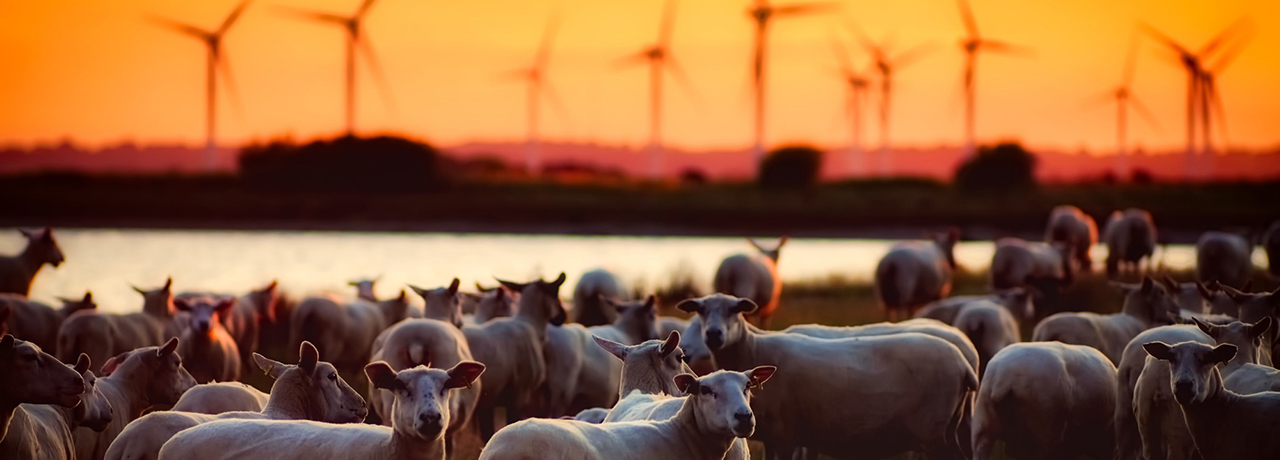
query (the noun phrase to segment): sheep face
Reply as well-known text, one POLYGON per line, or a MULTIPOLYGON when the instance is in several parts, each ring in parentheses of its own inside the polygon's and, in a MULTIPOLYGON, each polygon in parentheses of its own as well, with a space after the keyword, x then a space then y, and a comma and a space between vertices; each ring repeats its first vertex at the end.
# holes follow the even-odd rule
POLYGON ((1217 364, 1229 362, 1236 355, 1237 347, 1230 344, 1222 344, 1212 347, 1196 342, 1189 341, 1170 346, 1162 342, 1150 342, 1143 345, 1148 354, 1158 359, 1170 362, 1171 384, 1174 396, 1179 404, 1186 405, 1203 402, 1221 388, 1221 377, 1216 368, 1217 364))
POLYGON ((220 318, 226 315, 236 302, 236 298, 223 298, 217 299, 206 297, 199 297, 195 298, 178 298, 173 301, 177 310, 187 313, 190 329, 202 335, 209 333, 212 327, 220 322, 220 318))
POLYGON ((82 375, 86 389, 80 398, 80 404, 74 408, 74 417, 79 425, 90 429, 96 432, 100 432, 106 429, 113 416, 113 409, 104 394, 97 387, 97 377, 89 370, 90 360, 88 356, 82 353, 73 369, 82 375))
MULTIPOLYGON (((185 391, 196 385, 196 381, 182 365, 181 359, 176 351, 179 343, 178 338, 171 338, 166 344, 160 347, 141 348, 112 359, 122 361, 117 365, 121 367, 132 365, 142 366, 141 376, 143 375, 147 384, 146 390, 150 400, 156 404, 175 404, 185 391), (133 360, 138 364, 129 364, 133 360)), ((109 361, 103 368, 103 372, 108 373, 107 369, 116 367, 109 361)))
POLYGON ((1220 285, 1221 289, 1233 300, 1239 312, 1238 318, 1242 321, 1256 323, 1264 317, 1280 315, 1280 289, 1271 292, 1251 293, 1246 293, 1225 285, 1220 285))
POLYGON ((703 342, 710 351, 716 351, 735 343, 746 333, 744 314, 749 314, 757 310, 757 305, 749 299, 745 299, 719 294, 714 294, 697 299, 687 299, 676 306, 683 311, 696 313, 701 321, 701 330, 703 342))
POLYGON ((152 305, 160 307, 158 309, 171 314, 176 310, 171 289, 172 285, 172 278, 168 278, 163 286, 155 289, 149 290, 143 289, 136 286, 132 288, 143 297, 144 306, 143 311, 153 311, 152 305))
POLYGON ((678 331, 672 331, 666 340, 649 340, 640 344, 628 346, 596 336, 592 337, 598 345, 623 361, 624 382, 630 373, 634 378, 653 379, 660 385, 664 394, 675 395, 679 393, 672 383, 675 375, 694 372, 684 363, 684 355, 679 346, 681 337, 678 331))
POLYGON ((450 422, 450 398, 456 396, 450 390, 467 387, 481 375, 485 368, 483 364, 470 361, 460 362, 447 371, 419 366, 396 373, 386 362, 379 361, 365 366, 366 374, 375 387, 391 391, 394 397, 391 413, 392 425, 397 432, 425 441, 433 441, 442 437, 450 422))
POLYGON ((691 374, 680 374, 673 379, 677 387, 689 397, 693 405, 695 416, 700 431, 717 435, 746 438, 753 434, 756 425, 754 415, 749 404, 751 389, 758 387, 770 378, 777 369, 773 366, 761 366, 744 372, 718 371, 701 378, 697 378, 691 374))
POLYGON ((1149 277, 1145 277, 1142 283, 1136 286, 1128 285, 1121 286, 1126 292, 1123 310, 1147 319, 1151 325, 1167 325, 1176 324, 1180 314, 1180 310, 1175 295, 1171 294, 1165 285, 1156 282, 1149 277))
POLYGON ((318 350, 307 340, 300 345, 300 357, 298 365, 289 365, 272 360, 257 353, 252 354, 254 361, 265 373, 273 378, 281 388, 297 388, 305 393, 306 404, 313 420, 330 423, 354 423, 363 421, 368 411, 366 401, 342 379, 332 364, 319 360, 318 350))
POLYGON ((432 289, 425 289, 410 285, 413 290, 424 299, 424 316, 428 318, 444 319, 460 328, 462 324, 461 299, 458 292, 460 280, 454 277, 450 286, 432 289))
POLYGON ((41 230, 32 231, 24 230, 20 230, 23 235, 28 241, 28 247, 38 255, 41 262, 49 264, 57 268, 65 259, 54 237, 51 228, 47 227, 41 230))
POLYGON ((1262 346, 1262 337, 1271 328, 1273 320, 1269 317, 1264 317, 1256 324, 1252 324, 1236 321, 1226 325, 1215 325, 1204 322, 1197 318, 1191 318, 1196 326, 1211 337, 1218 343, 1229 343, 1237 346, 1237 356, 1241 358, 1246 362, 1255 364, 1259 363, 1259 350, 1262 346))
POLYGON ((355 287, 357 291, 357 297, 366 300, 376 302, 377 300, 374 290, 377 279, 365 279, 349 281, 348 285, 355 287))
POLYGON ((542 280, 526 283, 518 283, 502 280, 498 280, 504 287, 519 294, 518 315, 544 320, 555 326, 562 325, 566 319, 566 312, 559 296, 559 290, 566 280, 566 275, 562 272, 556 280, 549 282, 542 280))
POLYGON ((477 296, 475 310, 475 314, 477 321, 486 321, 493 318, 513 316, 515 309, 515 297, 506 289, 502 287, 498 287, 487 290, 482 290, 480 295, 477 296))
POLYGON ((613 306, 618 313, 618 319, 613 324, 622 332, 641 341, 655 340, 659 338, 656 323, 657 311, 656 296, 651 295, 642 301, 620 302, 601 297, 605 302, 613 306))
POLYGON ((85 391, 85 383, 81 375, 41 349, 36 345, 29 342, 18 340, 11 335, 5 335, 0 341, 0 396, 5 402, 39 404, 54 404, 66 407, 73 407, 80 403, 80 397, 85 391))

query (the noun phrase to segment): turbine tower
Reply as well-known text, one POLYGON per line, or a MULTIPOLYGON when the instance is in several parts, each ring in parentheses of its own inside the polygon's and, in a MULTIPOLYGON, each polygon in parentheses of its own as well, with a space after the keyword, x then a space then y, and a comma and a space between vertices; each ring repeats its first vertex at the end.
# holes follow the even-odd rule
POLYGON ((650 133, 648 145, 648 175, 651 180, 662 179, 663 161, 663 148, 661 138, 664 68, 696 98, 696 92, 683 68, 675 59, 670 50, 670 44, 675 15, 676 0, 668 0, 664 9, 657 42, 624 59, 622 64, 627 65, 645 63, 649 63, 650 85, 650 133))
POLYGON ((887 177, 890 173, 892 162, 892 157, 890 137, 890 110, 892 97, 892 85, 894 72, 914 63, 930 50, 931 45, 925 44, 896 55, 889 54, 887 43, 874 43, 868 38, 855 25, 855 29, 863 42, 864 47, 871 53, 876 71, 880 74, 880 103, 878 112, 879 120, 879 131, 878 174, 883 177, 887 177))
POLYGON ((1114 99, 1117 109, 1117 131, 1116 176, 1118 180, 1123 181, 1131 176, 1131 165, 1128 150, 1127 132, 1128 128, 1128 110, 1131 106, 1145 119, 1155 127, 1159 125, 1151 111, 1134 95, 1131 89, 1135 71, 1138 46, 1138 42, 1135 35, 1131 40, 1123 70, 1122 83, 1106 96, 1110 99, 1114 99))
POLYGON ((557 110, 562 110, 559 98, 547 78, 546 69, 549 61, 555 35, 559 26, 559 17, 552 17, 545 29, 533 63, 528 67, 511 72, 511 76, 523 80, 527 83, 526 101, 527 115, 527 128, 525 154, 527 172, 531 175, 536 176, 540 174, 542 161, 540 140, 539 136, 540 98, 546 96, 557 110))
POLYGON ((755 0, 754 6, 747 11, 755 24, 755 36, 752 67, 752 74, 754 105, 753 144, 752 151, 754 163, 758 165, 764 154, 765 96, 765 54, 767 43, 767 31, 771 20, 778 17, 793 16, 818 12, 833 8, 833 4, 828 3, 810 4, 799 4, 783 6, 771 6, 767 0, 755 0))
POLYGON ((386 81, 376 54, 368 38, 362 31, 361 24, 377 0, 364 0, 353 15, 343 16, 330 13, 290 9, 294 15, 310 20, 340 27, 346 31, 345 100, 345 132, 347 136, 353 136, 356 99, 356 61, 358 53, 363 53, 377 82, 384 92, 386 91, 386 81))
POLYGON ((175 31, 192 37, 203 42, 207 46, 206 95, 206 129, 205 168, 207 172, 213 172, 216 167, 216 98, 217 74, 220 70, 226 79, 229 90, 234 93, 234 82, 224 54, 221 48, 221 42, 227 32, 240 16, 248 5, 250 0, 245 0, 234 9, 215 30, 209 31, 187 24, 162 18, 152 18, 158 23, 175 31))
POLYGON ((957 0, 959 5, 962 18, 968 35, 960 44, 965 54, 965 66, 963 78, 965 97, 965 158, 972 157, 976 152, 975 129, 975 106, 976 102, 975 85, 976 60, 980 52, 985 51, 1013 54, 1024 54, 1029 51, 1025 48, 1004 42, 984 38, 980 35, 973 13, 967 0, 957 0))
POLYGON ((862 116, 863 100, 870 83, 869 79, 863 74, 856 71, 848 52, 840 39, 832 37, 833 52, 840 64, 839 75, 847 88, 846 111, 852 122, 851 131, 851 143, 847 167, 847 172, 851 178, 866 175, 864 152, 861 139, 862 131, 862 116))

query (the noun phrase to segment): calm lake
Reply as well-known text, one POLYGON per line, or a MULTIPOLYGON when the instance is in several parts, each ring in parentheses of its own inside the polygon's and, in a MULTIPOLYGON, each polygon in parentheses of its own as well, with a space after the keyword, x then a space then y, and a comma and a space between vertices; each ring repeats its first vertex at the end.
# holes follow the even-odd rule
MULTIPOLYGON (((722 257, 754 249, 741 238, 724 238, 412 233, 355 233, 351 232, 58 229, 55 233, 67 261, 58 268, 45 267, 34 281, 32 298, 51 303, 58 297, 79 297, 89 289, 104 311, 132 311, 140 308, 141 300, 129 285, 149 288, 162 284, 166 276, 173 276, 176 291, 203 290, 240 293, 277 279, 285 290, 294 296, 324 291, 348 293, 347 280, 380 276, 379 296, 391 296, 408 282, 426 288, 446 285, 456 276, 468 290, 477 282, 494 285, 494 276, 519 281, 566 272, 571 287, 582 273, 593 268, 608 268, 629 285, 651 286, 665 284, 675 272, 691 273, 699 284, 707 288, 722 257)), ((793 282, 836 276, 854 280, 869 280, 878 261, 893 242, 888 240, 794 239, 784 248, 779 265, 784 280, 793 282)), ((994 248, 990 242, 965 242, 956 247, 957 262, 969 270, 986 269, 994 248)), ((1188 268, 1194 264, 1194 247, 1173 245, 1155 256, 1170 268, 1188 268)), ((0 229, 0 253, 16 254, 26 242, 15 229, 0 229)), ((1105 248, 1095 248, 1095 262, 1105 257, 1105 248)), ((1255 263, 1266 263, 1260 249, 1255 254, 1255 263)), ((571 288, 561 291, 568 298, 571 288)))

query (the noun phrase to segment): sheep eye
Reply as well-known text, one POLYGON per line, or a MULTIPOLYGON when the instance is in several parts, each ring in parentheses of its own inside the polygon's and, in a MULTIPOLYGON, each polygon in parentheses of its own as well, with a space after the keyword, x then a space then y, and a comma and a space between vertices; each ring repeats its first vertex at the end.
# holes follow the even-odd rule
POLYGON ((337 380, 337 376, 336 373, 331 373, 328 375, 328 379, 331 381, 335 381, 337 380))
POLYGON ((705 387, 700 387, 700 392, 702 395, 706 395, 713 396, 714 398, 714 394, 709 388, 705 387))

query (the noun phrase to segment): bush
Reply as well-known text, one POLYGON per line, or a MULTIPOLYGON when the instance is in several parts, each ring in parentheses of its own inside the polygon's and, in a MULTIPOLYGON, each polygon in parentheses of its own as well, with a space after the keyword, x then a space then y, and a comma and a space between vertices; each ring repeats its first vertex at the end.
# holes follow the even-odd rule
POLYGON ((817 183, 822 161, 822 152, 814 148, 806 146, 789 146, 772 151, 761 161, 758 179, 761 186, 768 188, 809 188, 817 183))
POLYGON ((317 141, 301 146, 282 142, 247 147, 239 159, 241 177, 251 188, 282 191, 386 193, 418 191, 439 188, 444 185, 440 169, 440 155, 429 145, 401 138, 389 137, 362 138, 354 137, 342 137, 337 139, 317 141))
POLYGON ((1003 143, 992 147, 982 147, 974 157, 967 160, 957 168, 954 179, 954 184, 959 190, 982 192, 999 192, 1025 190, 1033 189, 1036 184, 1035 174, 1036 158, 1017 143, 1003 143))

